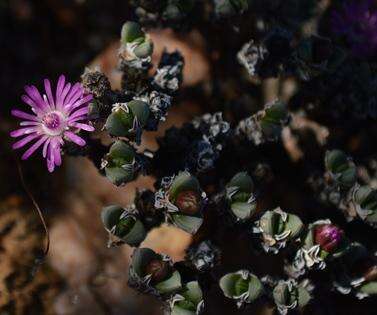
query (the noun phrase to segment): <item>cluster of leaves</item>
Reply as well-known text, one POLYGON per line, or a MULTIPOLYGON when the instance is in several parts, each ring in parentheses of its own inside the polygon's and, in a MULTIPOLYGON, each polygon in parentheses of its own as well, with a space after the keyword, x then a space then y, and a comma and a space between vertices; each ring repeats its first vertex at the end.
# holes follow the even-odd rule
POLYGON ((115 141, 108 147, 98 141, 89 139, 84 149, 65 147, 68 154, 87 155, 114 185, 125 185, 142 173, 156 177, 155 190, 138 191, 133 204, 126 206, 113 205, 103 209, 102 221, 109 234, 109 246, 125 244, 135 247, 129 272, 129 285, 141 292, 154 295, 165 302, 167 312, 173 314, 199 314, 207 311, 208 298, 205 293, 214 290, 225 300, 232 301, 235 308, 251 308, 255 305, 271 304, 282 314, 303 309, 325 299, 335 291, 344 294, 352 294, 359 299, 377 295, 377 264, 373 244, 360 244, 366 238, 350 226, 355 223, 363 225, 368 236, 375 236, 377 211, 376 172, 369 172, 364 164, 377 152, 369 145, 376 137, 375 119, 376 106, 375 85, 377 81, 375 63, 365 59, 362 64, 334 39, 302 32, 303 25, 314 16, 317 1, 169 1, 132 1, 138 21, 147 26, 174 26, 186 30, 194 28, 208 36, 208 51, 221 57, 211 60, 214 77, 206 88, 198 86, 198 103, 205 103, 210 112, 178 128, 172 127, 158 140, 159 148, 154 152, 139 150, 143 131, 157 130, 160 121, 164 121, 175 97, 181 89, 184 61, 179 52, 164 52, 155 72, 151 75, 153 44, 146 30, 134 22, 126 22, 122 29, 119 68, 122 72, 122 87, 120 91, 112 90, 107 78, 98 70, 86 70, 82 77, 82 85, 95 97, 90 106, 90 118, 98 127, 102 127, 115 141), (173 225, 193 235, 193 244, 187 249, 185 260, 175 263, 167 256, 147 248, 138 248, 150 231, 164 223, 173 225), (296 88, 287 102, 278 99, 267 103, 260 95, 260 87, 270 79, 276 80, 282 89, 285 82, 295 80, 296 88), (360 169, 350 158, 337 147, 354 153, 360 161, 360 169), (230 37, 227 45, 215 38, 219 29, 230 37), (318 129, 327 129, 327 138, 319 141, 318 129), (301 151, 299 161, 292 158, 291 150, 301 151), (230 65, 222 62, 223 58, 231 59, 230 65), (253 26, 254 34, 248 31, 247 25, 253 26))

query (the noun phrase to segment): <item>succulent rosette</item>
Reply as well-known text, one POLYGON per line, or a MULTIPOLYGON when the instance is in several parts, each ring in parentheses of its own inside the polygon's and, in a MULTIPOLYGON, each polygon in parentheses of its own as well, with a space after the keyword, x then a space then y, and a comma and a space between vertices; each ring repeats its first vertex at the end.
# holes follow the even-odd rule
POLYGON ((263 110, 260 111, 250 117, 245 119, 240 122, 236 132, 244 135, 251 141, 256 145, 264 144, 265 142, 276 141, 280 138, 283 127, 288 123, 289 119, 289 115, 285 103, 278 100, 274 101, 266 104, 263 110))
POLYGON ((290 279, 286 281, 281 280, 277 284, 273 290, 273 298, 280 314, 285 315, 290 311, 296 309, 300 309, 307 305, 312 298, 311 293, 312 288, 309 282, 305 280, 298 284, 294 279, 290 279))
POLYGON ((142 69, 149 67, 151 60, 151 56, 153 52, 153 43, 148 35, 149 34, 144 33, 139 24, 135 22, 127 21, 123 26, 121 32, 121 42, 120 55, 123 60, 128 64, 133 67, 142 69))
POLYGON ((304 226, 301 220, 298 216, 284 212, 279 207, 274 210, 270 211, 266 211, 260 219, 260 220, 255 223, 254 232, 262 234, 262 243, 263 249, 267 252, 271 252, 276 254, 280 249, 285 247, 288 241, 292 240, 298 237, 302 230, 303 230, 304 226))
POLYGON ((104 169, 106 176, 114 185, 119 186, 123 184, 127 183, 131 181, 135 178, 136 169, 135 152, 134 148, 125 142, 120 140, 118 140, 112 144, 108 152, 102 161, 101 167, 104 169))
POLYGON ((196 281, 191 281, 184 285, 181 291, 173 296, 169 301, 170 311, 170 315, 198 315, 202 313, 204 306, 203 294, 198 282, 196 281))
POLYGON ((247 270, 239 270, 239 271, 227 274, 222 277, 219 282, 219 285, 223 292, 225 296, 236 301, 239 308, 244 305, 252 302, 256 300, 263 295, 264 290, 263 285, 259 278, 247 270))
POLYGON ((235 175, 226 186, 226 196, 228 201, 230 205, 230 209, 234 216, 239 220, 243 221, 251 218, 255 214, 256 210, 256 198, 253 192, 254 190, 254 184, 251 177, 245 172, 242 172, 235 175))
POLYGON ((306 234, 302 238, 302 247, 297 252, 293 263, 294 267, 297 271, 301 270, 303 273, 306 268, 310 269, 314 268, 319 269, 324 269, 326 266, 326 260, 332 258, 336 258, 345 253, 348 247, 348 241, 344 235, 344 232, 338 227, 332 224, 330 220, 319 220, 309 225, 306 234))
POLYGON ((114 104, 112 108, 112 113, 108 117, 105 124, 105 127, 109 134, 116 137, 126 137, 134 141, 139 144, 141 140, 142 129, 147 122, 148 118, 150 114, 149 105, 145 102, 138 100, 133 100, 127 103, 118 103, 114 104))
POLYGON ((123 208, 117 205, 112 205, 107 207, 103 208, 101 215, 102 222, 106 230, 109 234, 109 246, 114 246, 126 243, 131 246, 139 246, 141 242, 145 239, 146 235, 146 231, 144 225, 139 219, 138 213, 136 209, 132 207, 130 208, 123 208))
POLYGON ((363 186, 355 188, 353 192, 352 204, 356 212, 361 219, 365 222, 374 227, 377 227, 377 191, 368 186, 363 186))
POLYGON ((356 171, 356 167, 352 160, 347 157, 345 153, 339 150, 332 150, 326 152, 325 161, 325 166, 328 173, 329 179, 332 181, 342 189, 348 189, 352 187, 356 183, 357 177, 356 171))
POLYGON ((173 177, 165 177, 162 181, 160 190, 155 195, 155 208, 165 208, 166 221, 178 227, 191 234, 195 234, 200 227, 203 221, 202 214, 202 209, 204 205, 205 197, 205 193, 201 191, 200 185, 198 180, 188 172, 184 171, 173 177))
POLYGON ((129 271, 129 278, 128 282, 129 286, 134 288, 140 292, 152 294, 158 296, 164 296, 176 293, 182 288, 181 275, 174 267, 172 261, 169 256, 155 253, 152 249, 146 248, 136 248, 132 254, 131 265, 129 271))
POLYGON ((333 284, 336 290, 343 294, 352 294, 361 299, 374 295, 377 295, 377 262, 375 257, 369 255, 366 248, 359 243, 352 243, 349 248, 349 249, 342 258, 341 264, 335 269, 335 278, 333 284))

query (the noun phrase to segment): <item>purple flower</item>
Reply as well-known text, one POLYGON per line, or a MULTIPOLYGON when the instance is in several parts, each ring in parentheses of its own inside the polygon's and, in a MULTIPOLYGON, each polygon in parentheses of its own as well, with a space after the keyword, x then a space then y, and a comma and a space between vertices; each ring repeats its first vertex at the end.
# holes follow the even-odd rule
POLYGON ((345 2, 340 10, 332 12, 331 23, 332 32, 339 36, 344 36, 351 48, 353 55, 361 57, 371 57, 377 53, 377 6, 375 0, 350 0, 345 2))
POLYGON ((33 141, 35 142, 26 150, 22 157, 24 160, 30 157, 36 150, 42 146, 43 157, 47 159, 47 169, 53 173, 55 166, 61 166, 61 148, 65 140, 73 142, 80 146, 84 146, 86 141, 76 134, 81 130, 94 131, 94 127, 87 123, 88 108, 88 104, 92 99, 92 95, 85 94, 84 90, 80 83, 73 84, 66 83, 64 75, 61 75, 58 81, 54 98, 51 87, 51 82, 47 79, 44 80, 45 93, 43 97, 35 86, 25 86, 26 95, 22 95, 22 100, 31 107, 32 113, 28 113, 15 109, 11 111, 12 115, 22 119, 20 124, 21 128, 10 133, 11 137, 17 138, 22 137, 21 139, 12 145, 13 149, 18 149, 33 141))
POLYGON ((330 253, 334 251, 339 245, 343 238, 344 234, 344 232, 340 229, 334 225, 330 224, 324 224, 316 227, 315 230, 314 234, 315 242, 316 244, 320 245, 321 249, 322 249, 330 253))

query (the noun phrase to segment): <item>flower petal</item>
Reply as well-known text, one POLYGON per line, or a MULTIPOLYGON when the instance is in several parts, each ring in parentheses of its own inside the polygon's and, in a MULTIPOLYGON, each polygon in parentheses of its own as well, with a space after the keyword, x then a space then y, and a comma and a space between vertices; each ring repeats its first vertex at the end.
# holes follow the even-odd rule
POLYGON ((61 94, 64 88, 65 84, 65 76, 61 74, 58 80, 56 91, 56 107, 57 109, 61 109, 62 104, 61 99, 61 94))
POLYGON ((72 132, 70 131, 66 131, 64 134, 68 139, 80 146, 84 146, 86 144, 85 140, 78 136, 72 132))
POLYGON ((89 102, 93 99, 93 96, 90 94, 82 98, 77 101, 70 106, 66 108, 70 109, 69 110, 69 112, 71 112, 75 109, 83 105, 84 105, 89 102))
POLYGON ((75 83, 77 84, 74 84, 70 91, 65 100, 65 104, 64 107, 76 101, 83 93, 84 92, 82 87, 80 83, 75 83))
POLYGON ((20 126, 36 126, 41 124, 40 122, 34 121, 21 121, 20 124, 20 126))
POLYGON ((47 160, 47 167, 49 172, 51 173, 53 172, 55 168, 54 155, 51 150, 52 150, 50 145, 47 160))
POLYGON ((43 136, 36 142, 23 154, 22 159, 22 160, 26 160, 28 158, 47 140, 47 137, 45 136, 43 136))
POLYGON ((29 96, 25 95, 22 95, 21 99, 32 108, 33 112, 37 113, 35 114, 40 114, 44 112, 44 109, 32 100, 29 96))
POLYGON ((87 107, 83 108, 82 108, 78 110, 77 110, 70 115, 68 121, 71 121, 78 117, 83 115, 87 115, 89 111, 89 108, 87 107))
POLYGON ((54 157, 54 161, 55 165, 60 166, 62 163, 60 148, 61 147, 58 147, 53 149, 52 153, 54 157))
POLYGON ((38 117, 34 115, 18 110, 15 110, 15 109, 11 111, 11 114, 16 117, 23 119, 25 119, 33 121, 39 121, 38 117))
POLYGON ((51 83, 49 79, 45 79, 44 81, 44 85, 48 100, 48 102, 50 106, 51 109, 54 109, 55 107, 54 99, 53 96, 51 88, 51 83))
POLYGON ((25 86, 25 90, 28 95, 34 102, 38 107, 45 110, 49 107, 44 100, 38 90, 35 86, 25 86))
POLYGON ((71 83, 67 83, 64 89, 61 94, 61 107, 64 107, 65 101, 67 95, 71 89, 71 83))
POLYGON ((46 158, 48 150, 49 144, 50 146, 51 138, 48 138, 44 144, 42 152, 43 157, 46 158))
POLYGON ((14 149, 18 149, 22 147, 39 136, 38 134, 31 134, 33 135, 29 135, 18 141, 13 144, 12 147, 14 149))
POLYGON ((87 124, 79 123, 71 123, 70 125, 76 128, 77 128, 87 131, 91 132, 95 130, 96 129, 92 126, 87 124))
POLYGON ((40 128, 36 127, 28 127, 26 128, 17 129, 17 130, 11 132, 10 135, 12 137, 18 137, 29 134, 36 132, 40 128))

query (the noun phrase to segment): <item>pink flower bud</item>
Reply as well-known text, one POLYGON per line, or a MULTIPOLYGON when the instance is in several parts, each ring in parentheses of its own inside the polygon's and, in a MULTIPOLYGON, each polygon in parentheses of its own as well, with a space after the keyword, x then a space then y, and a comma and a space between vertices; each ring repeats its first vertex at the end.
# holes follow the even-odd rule
POLYGON ((330 224, 324 224, 316 227, 314 232, 314 236, 315 242, 316 244, 320 245, 321 249, 325 250, 327 252, 332 252, 337 248, 341 241, 343 237, 344 233, 343 231, 334 225, 330 224))

